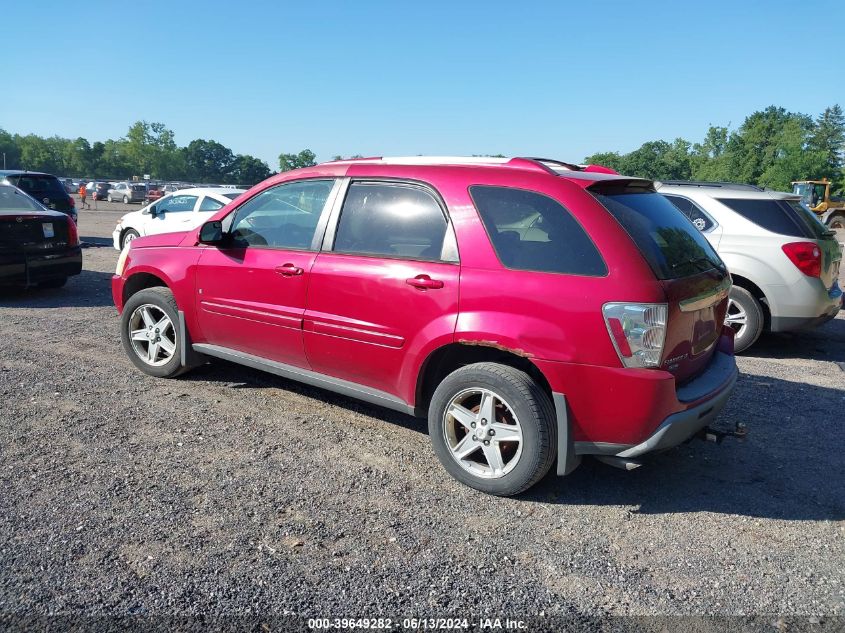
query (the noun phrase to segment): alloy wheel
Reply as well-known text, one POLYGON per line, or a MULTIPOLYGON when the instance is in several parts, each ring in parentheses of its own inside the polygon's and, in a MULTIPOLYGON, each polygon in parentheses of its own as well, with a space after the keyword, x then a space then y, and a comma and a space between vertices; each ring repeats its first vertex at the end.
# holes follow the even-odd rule
POLYGON ((129 338, 133 349, 138 357, 145 363, 152 366, 162 366, 169 362, 173 357, 177 350, 175 328, 169 316, 158 306, 151 304, 143 304, 135 309, 128 322, 129 338))
POLYGON ((732 299, 729 299, 725 323, 735 330, 735 336, 738 338, 742 336, 747 328, 748 316, 744 308, 732 299))
POLYGON ((522 454, 523 436, 521 425, 512 407, 500 396, 491 390, 482 388, 469 388, 461 391, 451 399, 445 410, 442 427, 445 440, 451 456, 464 470, 478 477, 492 479, 503 477, 515 468, 522 454))

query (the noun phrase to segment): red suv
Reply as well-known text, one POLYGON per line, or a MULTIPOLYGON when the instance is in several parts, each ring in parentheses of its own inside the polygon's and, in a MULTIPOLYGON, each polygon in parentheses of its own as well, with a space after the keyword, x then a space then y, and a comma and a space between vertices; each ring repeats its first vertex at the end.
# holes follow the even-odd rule
POLYGON ((138 238, 122 251, 112 285, 124 349, 137 368, 152 376, 173 377, 214 356, 426 418, 434 450, 446 470, 463 483, 491 494, 512 495, 531 487, 557 462, 557 474, 569 474, 585 453, 629 469, 641 454, 677 445, 707 426, 725 405, 737 378, 731 329, 723 327, 731 278, 718 256, 692 223, 646 181, 545 159, 455 159, 414 157, 339 161, 277 175, 249 190, 196 230, 138 238))

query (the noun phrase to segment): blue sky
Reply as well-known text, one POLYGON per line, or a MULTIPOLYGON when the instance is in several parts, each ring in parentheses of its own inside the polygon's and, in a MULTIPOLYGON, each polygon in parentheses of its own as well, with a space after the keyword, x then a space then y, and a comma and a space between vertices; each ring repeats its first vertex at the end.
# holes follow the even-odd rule
POLYGON ((196 138, 215 139, 239 153, 255 154, 277 169, 277 154, 311 148, 322 161, 334 155, 475 154, 536 155, 578 161, 598 150, 630 151, 649 139, 702 139, 709 124, 738 126, 747 114, 771 104, 814 115, 836 102, 845 105, 844 1, 768 2, 588 2, 480 1, 230 2, 172 1, 131 3, 46 1, 12 3, 2 9, 4 87, 0 90, 0 127, 12 132, 87 138, 91 141, 122 137, 132 122, 141 119, 166 123, 181 146, 196 138))

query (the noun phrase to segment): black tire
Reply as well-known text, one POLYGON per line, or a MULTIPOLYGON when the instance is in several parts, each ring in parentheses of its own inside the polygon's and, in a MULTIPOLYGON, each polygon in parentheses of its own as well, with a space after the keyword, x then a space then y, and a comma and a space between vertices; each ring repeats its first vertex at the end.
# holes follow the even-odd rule
POLYGON ((125 194, 122 199, 123 204, 128 204, 129 202, 129 200, 127 196, 125 194))
POLYGON ((430 436, 434 451, 443 466, 454 478, 468 486, 489 494, 504 496, 515 495, 531 487, 547 474, 555 459, 557 447, 557 429, 553 404, 539 385, 526 373, 509 366, 488 362, 466 365, 451 373, 442 381, 433 394, 428 416, 430 436), (521 452, 511 471, 495 478, 487 478, 473 474, 463 467, 453 455, 447 436, 446 410, 453 398, 473 389, 490 390, 503 399, 516 417, 522 430, 521 452))
POLYGON ((67 282, 67 277, 61 277, 63 278, 52 279, 40 282, 39 281, 38 287, 43 288, 54 289, 63 287, 67 282))
POLYGON ((739 286, 734 285, 731 289, 729 297, 731 304, 729 304, 728 319, 734 314, 745 313, 745 322, 743 327, 732 326, 736 332, 734 344, 735 352, 740 353, 750 348, 757 340, 763 331, 765 320, 763 309, 759 301, 747 290, 739 286))
POLYGON ((155 287, 142 290, 131 296, 126 303, 120 320, 121 340, 125 352, 136 367, 148 375, 164 378, 172 378, 188 371, 192 367, 182 367, 181 362, 180 345, 183 334, 179 329, 178 307, 171 291, 164 287, 155 287), (130 338, 130 324, 137 309, 145 305, 155 307, 167 315, 172 325, 175 351, 167 362, 160 365, 154 365, 147 362, 140 357, 130 338))
POLYGON ((120 245, 122 249, 126 247, 127 242, 140 236, 137 230, 131 229, 127 229, 122 235, 120 245))
POLYGON ((830 228, 834 229, 845 230, 845 213, 836 212, 829 217, 827 223, 830 228))
POLYGON ((114 202, 113 201, 112 196, 110 195, 107 196, 107 201, 110 203, 114 202))

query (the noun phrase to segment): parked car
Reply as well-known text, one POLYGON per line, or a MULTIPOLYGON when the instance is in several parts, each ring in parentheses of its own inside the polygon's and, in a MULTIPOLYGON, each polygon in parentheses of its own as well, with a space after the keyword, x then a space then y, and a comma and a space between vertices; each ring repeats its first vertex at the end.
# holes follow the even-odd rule
POLYGON ((238 197, 245 190, 238 190, 218 188, 196 188, 182 190, 168 195, 138 211, 129 213, 121 217, 113 233, 113 245, 119 251, 136 237, 163 233, 185 231, 196 228, 211 217, 217 211, 238 197))
POLYGON ((112 188, 108 190, 107 197, 108 202, 120 201, 126 204, 134 202, 143 202, 146 194, 146 188, 144 184, 131 183, 125 182, 119 182, 112 188))
POLYGON ((89 183, 87 190, 90 197, 94 200, 107 200, 109 191, 112 188, 110 183, 106 182, 95 182, 93 183, 89 183))
POLYGON ((67 214, 76 222, 78 218, 74 200, 56 176, 45 173, 15 170, 0 170, 0 184, 6 184, 20 188, 38 201, 47 208, 67 214))
POLYGON ((124 350, 138 369, 152 376, 174 377, 210 357, 222 358, 428 419, 430 439, 443 468, 463 483, 489 493, 511 496, 534 485, 557 460, 557 474, 570 473, 585 453, 626 469, 637 465, 641 455, 682 443, 712 422, 726 403, 737 379, 732 330, 724 324, 731 277, 711 245, 673 205, 656 192, 651 182, 538 159, 454 159, 413 157, 331 163, 276 175, 215 213, 210 221, 191 231, 138 238, 121 252, 112 285, 124 350))
POLYGON ((158 200, 164 196, 165 192, 163 186, 157 185, 148 185, 147 190, 145 196, 145 201, 148 203, 154 202, 158 200))
POLYGON ((704 235, 726 263, 733 279, 727 321, 736 331, 735 349, 742 352, 753 345, 763 331, 780 332, 818 326, 835 317, 842 305, 842 293, 838 281, 842 253, 833 232, 823 225, 801 203, 800 197, 793 194, 766 191, 753 186, 727 183, 674 182, 660 184, 658 190, 682 211, 704 235))
POLYGON ((64 285, 68 277, 81 273, 82 258, 76 223, 65 213, 48 209, 21 189, 7 184, 0 184, 0 286, 20 286, 27 287, 35 285, 55 288, 64 285))

